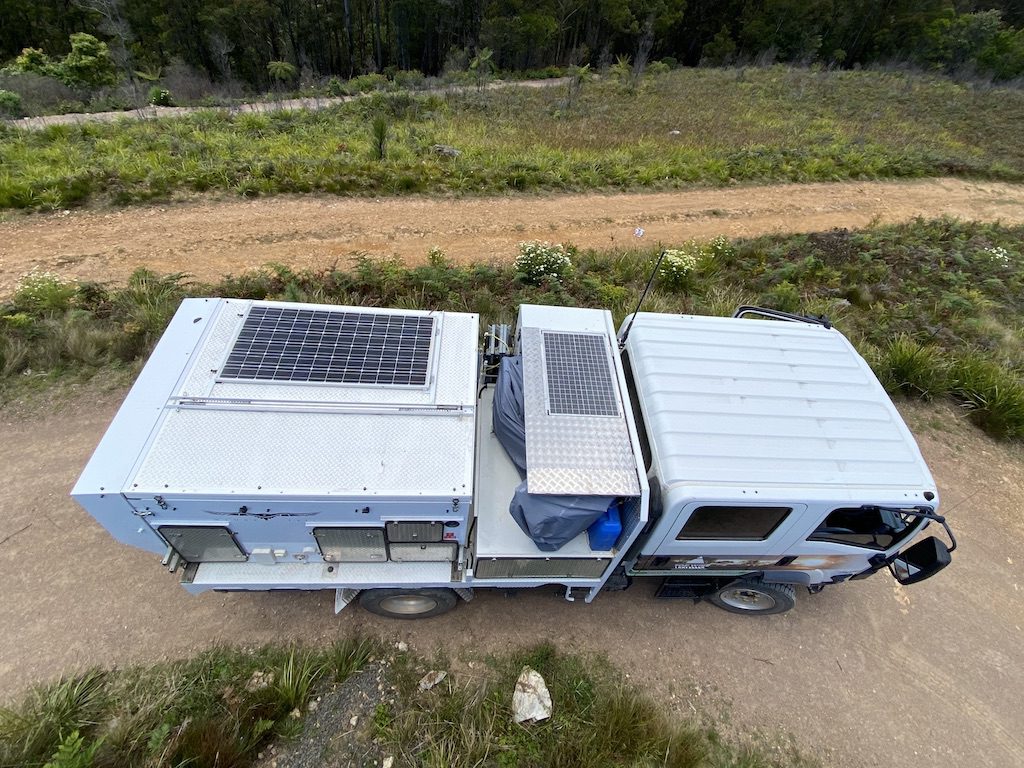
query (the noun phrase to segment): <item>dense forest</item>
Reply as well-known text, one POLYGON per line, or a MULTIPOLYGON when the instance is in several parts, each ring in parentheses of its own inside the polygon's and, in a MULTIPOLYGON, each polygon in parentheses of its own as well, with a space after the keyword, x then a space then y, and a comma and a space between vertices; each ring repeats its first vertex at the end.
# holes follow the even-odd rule
MULTIPOLYGON (((120 78, 149 73, 154 80, 166 66, 185 66, 214 82, 231 82, 256 90, 278 81, 416 70, 432 75, 481 63, 506 71, 585 65, 598 69, 628 57, 634 68, 658 59, 672 65, 717 65, 738 62, 819 62, 840 68, 903 60, 923 67, 1009 79, 1024 76, 1024 0, 620 0, 240 0, 0 0, 0 61, 11 70, 46 72, 70 52, 75 60, 109 57, 120 78), (92 49, 79 34, 80 51, 72 51, 71 36, 84 31, 102 42, 92 49)), ((98 83, 113 76, 102 72, 98 83)))

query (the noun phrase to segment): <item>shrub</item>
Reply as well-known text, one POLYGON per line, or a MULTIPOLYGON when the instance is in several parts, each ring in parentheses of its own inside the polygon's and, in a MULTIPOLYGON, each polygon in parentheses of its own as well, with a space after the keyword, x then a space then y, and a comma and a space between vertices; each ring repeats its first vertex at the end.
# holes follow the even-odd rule
POLYGON ((571 273, 573 266, 568 249, 564 245, 545 242, 534 241, 520 243, 519 248, 520 252, 515 261, 516 272, 524 278, 527 282, 538 285, 549 280, 560 283, 571 273))
POLYGON ((719 236, 708 242, 701 245, 691 240, 681 248, 666 250, 658 274, 660 282, 668 289, 685 293, 692 291, 697 277, 702 274, 706 277, 718 270, 719 260, 733 255, 735 251, 729 240, 723 236, 719 236))
POLYGON ((690 246, 678 249, 669 249, 664 251, 661 263, 658 272, 658 278, 663 285, 672 290, 687 293, 693 289, 695 272, 698 264, 699 253, 692 243, 690 246))
POLYGON ((952 366, 952 392, 968 411, 971 418, 989 434, 998 438, 1024 438, 1024 386, 1019 373, 1007 369, 978 352, 972 352, 958 358, 952 366))
POLYGON ((376 73, 372 73, 358 76, 349 80, 345 87, 345 91, 350 94, 364 93, 379 90, 383 90, 387 88, 389 82, 384 75, 376 73))
POLYGON ((22 110, 21 95, 11 91, 0 89, 0 118, 11 118, 20 117, 22 110))
POLYGON ((416 90, 424 88, 426 83, 426 79, 424 74, 417 70, 400 70, 395 73, 394 78, 395 85, 402 89, 416 90))
POLYGON ((83 106, 70 104, 76 99, 76 93, 54 77, 30 72, 5 71, 0 68, 0 88, 11 92, 20 97, 20 110, 22 114, 45 114, 63 111, 69 106, 83 106))
POLYGON ((292 64, 288 62, 275 60, 267 63, 267 71, 270 77, 275 81, 279 83, 290 83, 294 81, 298 74, 297 68, 292 64))
POLYGON ((328 82, 326 88, 328 94, 333 97, 340 97, 346 94, 346 91, 343 83, 338 77, 331 77, 328 82))
POLYGON ((881 381, 888 391, 928 399, 948 393, 950 384, 949 367, 942 351, 938 347, 930 345, 922 345, 904 333, 890 340, 876 361, 874 367, 881 381))
POLYGON ((71 50, 57 68, 57 76, 68 85, 95 88, 116 83, 118 78, 116 66, 110 54, 107 44, 87 33, 74 33, 70 35, 71 50))
POLYGON ((153 86, 149 89, 148 96, 148 100, 151 105, 156 106, 162 106, 169 107, 174 106, 174 102, 171 93, 168 89, 158 86, 153 86))
POLYGON ((787 312, 795 313, 799 311, 801 303, 801 296, 797 287, 787 280, 784 280, 770 289, 763 294, 764 302, 768 307, 787 312))
POLYGON ((371 128, 372 146, 374 159, 381 161, 386 159, 387 153, 387 144, 390 132, 390 126, 387 118, 381 114, 373 118, 371 128))
POLYGON ((12 301, 17 310, 35 315, 66 312, 70 308, 78 288, 72 283, 65 282, 58 275, 48 272, 33 271, 22 278, 15 291, 12 301))

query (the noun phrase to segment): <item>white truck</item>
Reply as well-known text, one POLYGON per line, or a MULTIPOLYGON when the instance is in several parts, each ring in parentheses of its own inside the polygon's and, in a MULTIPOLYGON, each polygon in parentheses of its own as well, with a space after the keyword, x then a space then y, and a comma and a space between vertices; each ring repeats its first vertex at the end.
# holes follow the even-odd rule
POLYGON ((904 585, 926 579, 948 564, 956 541, 938 509, 938 490, 911 434, 869 367, 845 338, 825 320, 745 307, 729 318, 645 313, 628 316, 617 334, 608 310, 522 305, 515 326, 492 325, 482 337, 475 314, 206 298, 184 300, 71 493, 117 540, 156 553, 189 592, 334 589, 338 612, 354 600, 375 613, 403 619, 441 614, 480 588, 563 587, 568 600, 626 588, 636 579, 657 579, 657 597, 703 599, 737 614, 774 614, 793 608, 797 589, 812 592, 887 568, 904 585), (949 547, 934 536, 906 546, 933 521, 946 529, 949 547))

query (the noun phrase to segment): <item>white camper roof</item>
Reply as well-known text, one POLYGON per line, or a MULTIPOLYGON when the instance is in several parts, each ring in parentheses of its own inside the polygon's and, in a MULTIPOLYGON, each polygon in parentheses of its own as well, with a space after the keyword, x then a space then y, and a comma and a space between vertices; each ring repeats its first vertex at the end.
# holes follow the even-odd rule
POLYGON ((472 495, 477 365, 478 317, 468 314, 221 299, 185 299, 75 489, 114 488, 130 495, 193 495, 302 496, 467 497, 472 495))
POLYGON ((843 488, 882 493, 935 491, 934 481, 909 430, 870 368, 843 335, 833 328, 809 323, 646 313, 636 315, 626 346, 658 476, 664 488, 679 486, 817 488, 843 495, 843 488))

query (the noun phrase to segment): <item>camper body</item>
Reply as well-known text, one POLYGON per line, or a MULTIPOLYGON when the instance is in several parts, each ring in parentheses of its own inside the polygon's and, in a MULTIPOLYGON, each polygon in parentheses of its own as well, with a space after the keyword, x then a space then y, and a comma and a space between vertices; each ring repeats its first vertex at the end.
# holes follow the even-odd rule
POLYGON ((844 337, 826 323, 772 313, 773 321, 643 313, 627 318, 618 334, 605 310, 523 305, 512 335, 507 326, 493 326, 482 336, 477 315, 210 298, 185 299, 71 493, 117 540, 156 553, 189 591, 333 589, 338 611, 354 600, 377 613, 405 618, 437 615, 481 588, 528 588, 557 584, 570 600, 628 587, 634 579, 657 578, 661 597, 705 598, 735 613, 777 613, 792 607, 797 589, 810 592, 887 567, 906 584, 928 577, 948 563, 950 550, 933 537, 906 549, 923 527, 941 520, 935 484, 908 429, 872 372, 844 337), (513 460, 494 399, 508 395, 498 371, 509 356, 520 366, 521 467, 513 460), (597 506, 598 520, 581 517, 597 506))

